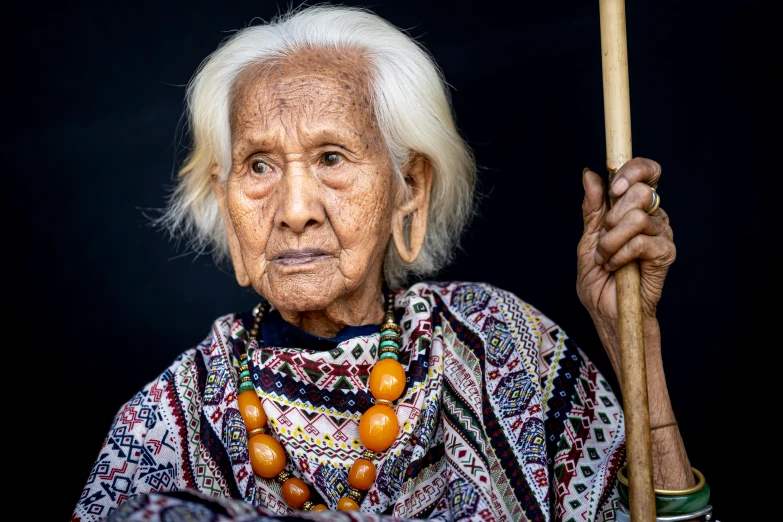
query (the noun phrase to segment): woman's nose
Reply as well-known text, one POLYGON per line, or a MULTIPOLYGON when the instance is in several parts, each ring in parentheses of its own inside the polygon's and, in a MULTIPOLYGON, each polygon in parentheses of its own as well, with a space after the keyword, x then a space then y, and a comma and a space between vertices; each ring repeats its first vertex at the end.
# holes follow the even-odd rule
POLYGON ((326 217, 321 198, 321 185, 315 176, 305 168, 299 168, 289 167, 283 176, 278 187, 280 198, 275 217, 275 226, 281 229, 289 229, 293 232, 299 234, 303 233, 310 227, 316 227, 323 223, 326 217))

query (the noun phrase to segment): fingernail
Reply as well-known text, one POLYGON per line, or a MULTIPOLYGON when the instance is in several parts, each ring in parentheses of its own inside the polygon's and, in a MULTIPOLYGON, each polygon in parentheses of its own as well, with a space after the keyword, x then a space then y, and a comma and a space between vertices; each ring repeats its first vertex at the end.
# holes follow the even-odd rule
POLYGON ((603 265, 604 261, 603 257, 596 251, 594 257, 595 263, 600 266, 603 265))
POLYGON ((588 168, 584 168, 583 170, 582 177, 583 187, 586 191, 586 183, 585 179, 586 177, 586 173, 589 172, 590 169, 588 168))
POLYGON ((583 175, 590 171, 590 169, 588 168, 584 168, 583 171, 583 175))
POLYGON ((619 196, 623 194, 628 187, 628 181, 624 178, 620 178, 612 184, 612 192, 614 196, 619 196))

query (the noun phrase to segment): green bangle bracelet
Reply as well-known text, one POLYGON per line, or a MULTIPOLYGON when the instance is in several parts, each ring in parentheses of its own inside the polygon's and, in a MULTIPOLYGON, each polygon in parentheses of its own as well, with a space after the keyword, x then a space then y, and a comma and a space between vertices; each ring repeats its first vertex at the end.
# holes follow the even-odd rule
MULTIPOLYGON (((697 482, 695 486, 681 490, 665 490, 656 488, 654 491, 657 496, 679 496, 692 494, 697 492, 703 488, 706 483, 705 479, 702 473, 695 468, 691 467, 697 482)), ((627 486, 629 482, 626 473, 627 464, 617 470, 617 478, 619 482, 627 486)))
MULTIPOLYGON (((710 496, 710 490, 702 474, 696 469, 692 468, 697 479, 696 486, 683 490, 655 490, 656 514, 661 515, 680 515, 692 513, 704 508, 709 504, 710 496)), ((625 505, 629 505, 629 491, 628 480, 626 476, 626 466, 622 466, 617 472, 619 496, 625 505)))
MULTIPOLYGON (((682 515, 692 513, 701 510, 709 504, 710 496, 710 490, 708 484, 705 483, 703 487, 698 492, 690 494, 674 496, 670 495, 655 495, 656 514, 661 516, 674 515, 682 515)), ((629 497, 628 486, 618 481, 618 491, 622 502, 627 506, 629 505, 629 497)))

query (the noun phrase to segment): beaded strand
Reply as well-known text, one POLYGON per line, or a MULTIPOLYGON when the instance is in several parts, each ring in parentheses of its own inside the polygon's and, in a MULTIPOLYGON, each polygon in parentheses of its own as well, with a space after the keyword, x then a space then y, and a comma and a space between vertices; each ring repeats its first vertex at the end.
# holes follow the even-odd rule
MULTIPOLYGON (((377 473, 374 461, 380 460, 380 454, 393 444, 399 432, 399 423, 393 403, 401 396, 406 384, 405 370, 398 361, 401 342, 401 330, 394 320, 393 294, 387 294, 384 322, 380 328, 379 360, 370 372, 369 385, 375 404, 362 414, 359 424, 359 437, 365 448, 360 458, 353 463, 348 474, 348 491, 338 502, 338 511, 358 510, 364 495, 375 481, 377 473)), ((283 498, 293 508, 308 511, 324 511, 329 509, 325 504, 314 504, 311 500, 311 491, 307 484, 285 469, 287 462, 285 451, 281 444, 266 431, 267 418, 250 376, 246 351, 240 357, 239 391, 238 398, 239 410, 246 426, 251 466, 255 474, 263 478, 276 480, 280 484, 283 498)), ((253 309, 253 323, 249 333, 248 343, 258 337, 266 308, 261 303, 253 309)))

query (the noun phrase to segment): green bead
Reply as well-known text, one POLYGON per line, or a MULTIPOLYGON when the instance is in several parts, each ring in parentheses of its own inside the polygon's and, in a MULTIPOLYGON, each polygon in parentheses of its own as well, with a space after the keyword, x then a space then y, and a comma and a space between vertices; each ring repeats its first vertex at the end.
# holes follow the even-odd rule
POLYGON ((393 360, 398 361, 398 357, 396 353, 392 352, 385 352, 380 355, 379 359, 381 360, 389 358, 395 359, 393 360))
POLYGON ((394 341, 388 340, 380 343, 380 348, 383 348, 389 346, 389 347, 393 347, 397 349, 399 349, 399 344, 394 341))
POLYGON ((250 373, 249 370, 245 370, 241 372, 239 376, 240 378, 240 379, 244 377, 250 377, 250 373))
POLYGON ((392 330, 385 330, 381 332, 381 336, 386 335, 393 335, 398 336, 398 333, 392 330))
POLYGON ((242 382, 239 387, 239 392, 241 393, 245 391, 251 390, 255 390, 254 386, 252 382, 242 382))

